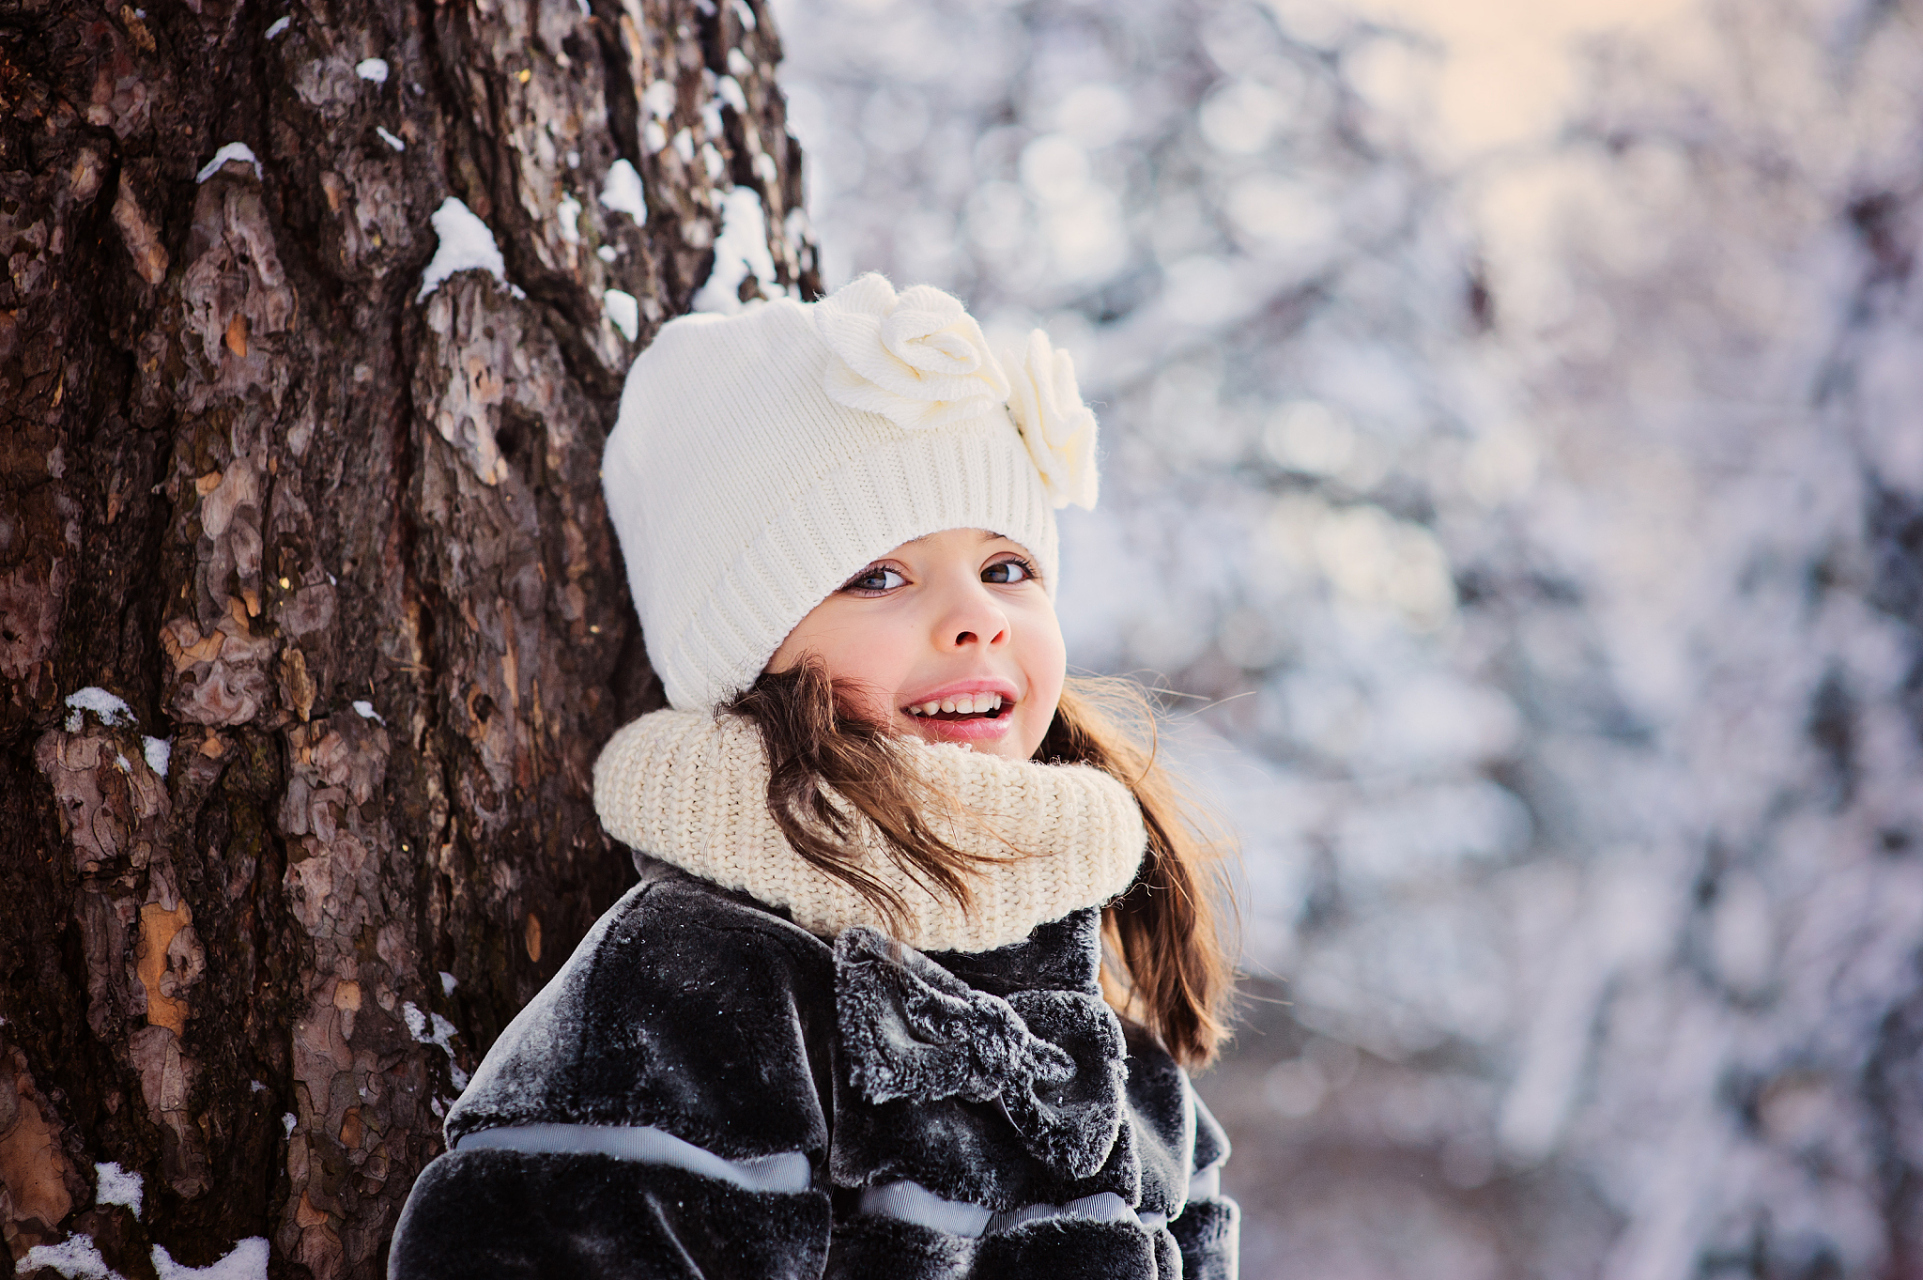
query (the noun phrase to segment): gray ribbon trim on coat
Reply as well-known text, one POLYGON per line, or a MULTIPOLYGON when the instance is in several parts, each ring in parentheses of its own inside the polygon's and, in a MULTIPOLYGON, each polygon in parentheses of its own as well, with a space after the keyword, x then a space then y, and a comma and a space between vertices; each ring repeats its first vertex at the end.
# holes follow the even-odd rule
POLYGON ((922 1103, 957 1097, 977 1102, 997 1101, 1032 1155, 1065 1176, 1084 1179, 1103 1167, 1119 1133, 1125 1071, 1125 1046, 1119 1020, 1099 996, 1073 991, 1021 991, 1003 999, 972 988, 916 950, 859 925, 841 933, 835 947, 837 1018, 851 1085, 871 1104, 903 1099, 922 1103))

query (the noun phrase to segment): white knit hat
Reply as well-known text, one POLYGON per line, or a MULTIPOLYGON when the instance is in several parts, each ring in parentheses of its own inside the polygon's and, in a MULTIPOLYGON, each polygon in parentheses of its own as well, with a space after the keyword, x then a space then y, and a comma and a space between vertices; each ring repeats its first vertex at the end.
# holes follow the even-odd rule
POLYGON ((897 294, 885 278, 868 274, 815 305, 777 298, 733 316, 689 315, 666 324, 630 370, 603 462, 603 482, 651 660, 675 709, 713 708, 750 685, 797 622, 866 564, 906 541, 950 528, 984 528, 1011 538, 1034 556, 1052 594, 1059 548, 1052 506, 1094 503, 1095 420, 1080 400, 1069 359, 1036 330, 1013 373, 989 351, 979 326, 953 297, 924 285, 897 294))

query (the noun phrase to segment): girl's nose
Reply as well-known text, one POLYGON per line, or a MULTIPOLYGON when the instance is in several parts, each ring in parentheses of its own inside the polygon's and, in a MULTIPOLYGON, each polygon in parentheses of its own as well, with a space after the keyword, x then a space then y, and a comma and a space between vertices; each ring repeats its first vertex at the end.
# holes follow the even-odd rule
POLYGON ((978 581, 957 587, 937 625, 936 640, 941 648, 959 650, 975 644, 993 648, 1009 641, 1009 622, 999 603, 978 581))

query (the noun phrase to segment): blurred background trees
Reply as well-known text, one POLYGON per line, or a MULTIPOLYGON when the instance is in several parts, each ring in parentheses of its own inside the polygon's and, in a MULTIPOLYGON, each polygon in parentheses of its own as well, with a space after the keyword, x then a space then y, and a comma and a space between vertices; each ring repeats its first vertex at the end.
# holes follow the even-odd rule
POLYGON ((1177 748, 1242 829, 1254 1002, 1236 1056, 1202 1084, 1239 1142, 1228 1183, 1244 1203, 1247 1276, 1903 1277, 1923 1273, 1923 975, 1923 631, 1923 367, 1914 266, 1923 180, 1923 12, 1904 0, 1438 3, 1431 0, 780 0, 789 92, 830 287, 869 267, 955 289, 1004 336, 1042 322, 1073 351, 1106 433, 1102 508, 1067 519, 1062 607, 1076 664, 1161 679, 1191 721, 1177 748))

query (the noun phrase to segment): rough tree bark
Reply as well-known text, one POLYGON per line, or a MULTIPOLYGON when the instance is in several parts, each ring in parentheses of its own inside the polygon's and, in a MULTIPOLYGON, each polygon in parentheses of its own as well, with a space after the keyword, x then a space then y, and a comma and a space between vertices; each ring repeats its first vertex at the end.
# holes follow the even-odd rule
POLYGON ((255 1236, 270 1241, 273 1276, 375 1276, 413 1175, 440 1149, 439 1117, 480 1054, 632 875, 590 809, 589 765, 607 734, 657 700, 598 486, 598 459, 628 360, 707 277, 725 189, 751 186, 764 203, 778 285, 815 293, 814 256, 799 222, 799 160, 773 79, 780 49, 762 0, 151 0, 0 0, 0 607, 0 1220, 9 1274, 34 1246, 69 1240, 124 1277, 154 1277, 156 1252, 203 1267, 255 1236), (437 241, 429 216, 452 195, 492 228, 509 284, 472 269, 418 298, 437 241), (645 179, 645 226, 598 198, 622 158, 645 179), (102 1198, 100 1162, 144 1175, 140 1210, 102 1198), (639 300, 638 343, 603 315, 609 287, 639 300), (259 158, 208 162, 236 141, 259 158))

